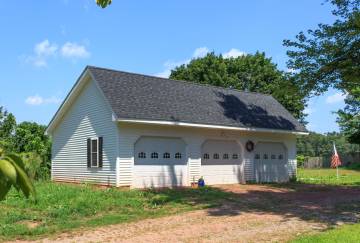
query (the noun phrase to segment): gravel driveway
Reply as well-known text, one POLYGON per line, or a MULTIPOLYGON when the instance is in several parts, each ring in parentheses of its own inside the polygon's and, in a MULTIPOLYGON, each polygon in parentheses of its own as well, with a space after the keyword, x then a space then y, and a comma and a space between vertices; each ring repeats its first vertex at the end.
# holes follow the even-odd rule
POLYGON ((287 241, 301 234, 322 230, 334 225, 359 221, 360 188, 333 187, 300 185, 291 188, 287 186, 281 187, 262 185, 228 185, 218 187, 233 193, 231 199, 226 201, 219 207, 189 212, 177 215, 153 219, 149 219, 131 223, 99 227, 92 229, 82 229, 69 233, 65 233, 41 240, 41 242, 144 242, 282 242, 287 241))

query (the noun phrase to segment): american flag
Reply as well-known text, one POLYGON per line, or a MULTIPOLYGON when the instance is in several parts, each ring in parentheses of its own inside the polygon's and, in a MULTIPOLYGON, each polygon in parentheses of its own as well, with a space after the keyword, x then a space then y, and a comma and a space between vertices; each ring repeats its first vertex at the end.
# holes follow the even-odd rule
POLYGON ((342 163, 336 149, 335 143, 333 144, 334 154, 332 156, 331 162, 331 166, 332 168, 336 168, 342 164, 342 163))

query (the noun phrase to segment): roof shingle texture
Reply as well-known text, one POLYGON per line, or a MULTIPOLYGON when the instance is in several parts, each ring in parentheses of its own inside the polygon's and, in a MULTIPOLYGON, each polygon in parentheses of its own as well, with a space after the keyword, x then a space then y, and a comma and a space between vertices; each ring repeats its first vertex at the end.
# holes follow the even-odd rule
POLYGON ((110 104, 112 109, 118 118, 184 122, 213 125, 289 130, 292 131, 306 131, 306 129, 278 102, 271 96, 258 93, 246 92, 231 89, 227 89, 184 81, 179 81, 143 75, 112 70, 94 67, 88 67, 89 70, 110 104))

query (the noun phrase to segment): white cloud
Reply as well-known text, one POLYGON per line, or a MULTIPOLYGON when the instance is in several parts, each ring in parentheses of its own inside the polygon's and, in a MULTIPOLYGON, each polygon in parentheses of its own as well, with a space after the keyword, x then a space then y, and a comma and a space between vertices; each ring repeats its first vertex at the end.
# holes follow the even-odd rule
POLYGON ((30 96, 26 98, 25 103, 29 105, 33 105, 36 106, 46 104, 57 104, 61 102, 61 99, 58 98, 54 96, 48 98, 44 98, 38 95, 33 95, 35 96, 30 96))
POLYGON ((193 54, 193 58, 200 58, 206 56, 207 53, 209 53, 209 49, 206 47, 202 47, 195 49, 195 50, 193 54))
POLYGON ((173 61, 167 61, 163 64, 164 68, 165 69, 161 72, 154 74, 155 76, 163 78, 168 78, 170 76, 171 72, 171 70, 178 66, 182 65, 183 64, 188 64, 190 61, 190 59, 187 60, 175 62, 173 61))
POLYGON ((27 60, 27 61, 32 63, 34 66, 39 67, 46 67, 47 65, 47 60, 45 58, 41 57, 29 57, 27 60))
POLYGON ((311 107, 307 107, 304 109, 304 113, 308 115, 312 114, 317 111, 316 110, 316 109, 311 107))
POLYGON ((25 58, 25 61, 33 64, 34 66, 39 67, 43 67, 47 66, 47 59, 52 56, 55 56, 58 49, 58 46, 54 43, 50 43, 48 39, 45 39, 45 40, 39 43, 35 44, 34 49, 34 55, 29 56, 25 58))
POLYGON ((87 58, 90 56, 90 52, 86 50, 86 47, 82 45, 80 45, 76 43, 70 42, 66 42, 61 48, 61 54, 63 57, 70 58, 87 58))
POLYGON ((50 43, 49 40, 45 39, 45 40, 35 45, 34 50, 35 54, 38 56, 44 56, 44 57, 48 56, 55 55, 56 52, 58 48, 56 44, 54 43, 50 43))
POLYGON ((24 58, 25 62, 30 63, 37 67, 46 67, 48 63, 49 58, 58 56, 60 53, 63 58, 77 59, 78 58, 87 58, 90 56, 90 52, 86 48, 85 46, 72 42, 67 42, 60 47, 55 43, 51 43, 47 38, 43 41, 38 43, 34 45, 33 55, 25 56, 21 56, 24 58))
POLYGON ((342 92, 338 92, 334 94, 327 97, 326 99, 326 103, 329 104, 338 103, 344 101, 345 98, 347 94, 341 93, 342 92))
POLYGON ((297 72, 296 70, 292 68, 288 68, 286 71, 286 72, 294 74, 294 73, 298 73, 297 72))
POLYGON ((231 58, 231 57, 235 58, 241 56, 247 55, 246 53, 234 48, 231 49, 227 52, 223 53, 223 57, 226 58, 231 58))
POLYGON ((154 76, 162 78, 169 78, 170 74, 171 74, 171 70, 169 69, 167 69, 163 71, 158 73, 154 74, 154 76))

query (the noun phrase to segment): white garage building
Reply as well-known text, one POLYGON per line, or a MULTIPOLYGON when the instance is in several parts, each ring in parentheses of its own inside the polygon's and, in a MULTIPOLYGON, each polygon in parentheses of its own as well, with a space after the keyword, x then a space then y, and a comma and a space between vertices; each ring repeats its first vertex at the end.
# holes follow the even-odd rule
POLYGON ((243 183, 247 181, 266 182, 284 182, 296 174, 296 135, 308 134, 305 129, 285 108, 269 95, 228 89, 182 81, 178 81, 88 66, 83 72, 51 121, 46 132, 52 136, 52 179, 56 181, 79 182, 90 182, 107 185, 120 186, 129 186, 133 188, 179 186, 188 186, 203 176, 206 184, 220 184, 243 183))

